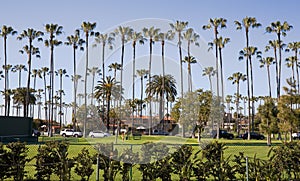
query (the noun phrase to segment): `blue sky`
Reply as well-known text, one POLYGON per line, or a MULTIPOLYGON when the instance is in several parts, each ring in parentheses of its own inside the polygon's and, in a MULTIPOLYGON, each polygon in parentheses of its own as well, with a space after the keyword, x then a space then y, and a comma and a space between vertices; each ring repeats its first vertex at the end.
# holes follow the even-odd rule
MULTIPOLYGON (((213 36, 212 31, 206 31, 202 30, 202 26, 206 24, 210 18, 222 17, 227 19, 227 28, 220 30, 220 35, 224 37, 228 37, 232 40, 223 51, 224 71, 224 77, 225 79, 233 73, 238 71, 245 72, 245 63, 238 61, 238 53, 245 45, 244 31, 235 31, 235 26, 233 22, 237 20, 241 21, 246 16, 255 17, 262 25, 260 29, 251 30, 250 35, 250 45, 256 46, 263 51, 268 41, 276 38, 275 34, 265 34, 265 27, 276 20, 286 21, 294 27, 283 40, 286 43, 293 41, 299 41, 300 33, 299 10, 300 6, 297 0, 282 1, 278 0, 266 1, 256 0, 248 1, 228 0, 224 1, 220 0, 191 0, 183 1, 175 0, 171 1, 153 0, 149 1, 133 0, 129 1, 115 0, 87 0, 83 1, 75 0, 53 0, 49 1, 33 0, 28 1, 16 0, 3 2, 0 14, 0 25, 7 25, 11 26, 20 33, 23 29, 34 28, 38 30, 43 30, 44 25, 48 23, 56 23, 63 26, 64 34, 58 38, 65 42, 65 37, 71 34, 79 27, 83 21, 97 22, 95 31, 106 32, 113 29, 119 25, 137 20, 148 19, 162 19, 168 21, 173 21, 180 20, 189 22, 189 27, 192 27, 200 36, 205 43, 212 40, 213 36)), ((72 69, 72 51, 70 47, 61 46, 55 49, 55 68, 65 68, 71 75, 72 69)), ((13 64, 26 64, 26 56, 17 52, 25 44, 16 40, 16 36, 8 38, 8 63, 13 64)), ((259 69, 259 63, 254 61, 254 91, 256 95, 267 95, 268 91, 266 73, 265 69, 259 69)), ((199 67, 193 66, 194 83, 197 88, 203 88, 208 89, 209 87, 207 78, 202 77, 202 68, 207 64, 202 62, 204 58, 199 55, 199 67)), ((35 45, 41 47, 41 54, 42 58, 39 60, 33 60, 33 67, 38 68, 49 65, 49 50, 43 47, 43 43, 35 43, 35 45)), ((233 94, 236 89, 229 81, 225 81, 225 94, 233 94)), ((178 57, 178 52, 174 48, 167 52, 171 59, 178 57)), ((120 61, 120 54, 116 49, 110 58, 115 59, 110 61, 120 61)), ((65 83, 65 92, 70 95, 71 91, 71 83, 68 79, 65 83)), ((285 67, 283 70, 283 80, 287 77, 291 77, 291 71, 285 67)), ((0 43, 0 60, 3 61, 3 41, 1 38, 0 43)), ((146 56, 147 46, 143 47, 138 55, 140 57, 146 56)), ((241 84, 241 93, 245 95, 246 91, 246 84, 241 84)), ((132 54, 129 44, 126 53, 129 60, 132 54)), ((159 54, 159 47, 157 43, 154 53, 159 54)), ((66 102, 71 102, 71 96, 66 96, 66 102)), ((283 58, 290 56, 292 54, 284 53, 283 58)), ((84 55, 83 53, 78 53, 79 60, 84 55)), ((273 78, 271 86, 275 87, 275 81, 273 78)), ((16 79, 17 75, 11 75, 12 80, 16 79)), ((273 54, 264 53, 263 56, 269 56, 273 54)), ((174 74, 178 74, 178 70, 174 70, 174 74)), ((153 26, 146 23, 145 26, 153 26)), ((125 63, 131 61, 125 59, 125 63)), ((25 73, 23 85, 25 85, 25 73)), ((10 84, 16 86, 14 82, 10 84)), ((0 82, 0 88, 3 86, 0 82)))

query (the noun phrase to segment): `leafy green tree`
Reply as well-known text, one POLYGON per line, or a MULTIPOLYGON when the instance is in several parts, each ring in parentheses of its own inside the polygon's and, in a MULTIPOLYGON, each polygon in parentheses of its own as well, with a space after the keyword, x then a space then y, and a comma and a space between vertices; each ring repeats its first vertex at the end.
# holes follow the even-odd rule
POLYGON ((289 134, 290 141, 292 141, 292 136, 293 130, 297 125, 297 124, 299 121, 299 115, 295 109, 293 109, 293 105, 299 103, 299 96, 293 95, 282 95, 279 100, 278 103, 278 118, 280 119, 279 126, 280 130, 285 133, 285 140, 287 140, 287 134, 289 134))
POLYGON ((117 161, 118 159, 118 150, 114 148, 112 142, 111 144, 107 143, 109 144, 97 144, 95 149, 98 151, 99 161, 100 165, 99 163, 100 169, 104 170, 103 171, 103 177, 104 181, 111 181, 115 180, 116 176, 120 171, 121 169, 121 165, 119 161, 117 161))
POLYGON ((235 172, 232 168, 231 164, 230 163, 230 156, 226 158, 225 159, 224 152, 226 148, 224 143, 219 143, 216 141, 210 144, 206 145, 202 152, 202 160, 207 160, 203 163, 205 167, 210 168, 208 171, 209 175, 215 180, 234 180, 235 178, 235 172))
POLYGON ((29 159, 27 158, 28 154, 28 149, 25 144, 26 143, 15 142, 11 142, 13 143, 9 143, 6 147, 10 150, 7 153, 7 161, 9 161, 5 164, 9 165, 9 167, 7 171, 7 177, 10 178, 12 177, 14 181, 20 181, 24 180, 24 176, 26 175, 25 166, 26 163, 29 162, 29 159))
POLYGON ((94 170, 92 167, 93 165, 93 159, 94 157, 90 154, 88 149, 84 148, 80 152, 77 157, 74 158, 75 164, 75 173, 81 177, 81 181, 88 181, 94 170))
MULTIPOLYGON (((17 34, 17 30, 16 32, 12 27, 4 25, 3 25, 0 31, 0 37, 3 37, 4 49, 4 67, 7 67, 7 39, 9 35, 13 35, 17 34)), ((5 69, 4 78, 5 76, 4 87, 4 92, 6 92, 9 88, 8 84, 9 80, 8 75, 8 69, 5 69)), ((5 116, 9 116, 9 108, 8 103, 9 105, 8 98, 9 97, 5 97, 5 116)))
POLYGON ((8 164, 7 166, 8 161, 7 152, 8 152, 6 148, 5 148, 3 143, 0 143, 0 179, 1 181, 5 179, 7 175, 7 172, 9 168, 8 164))
POLYGON ((274 133, 275 130, 277 125, 277 108, 275 104, 273 99, 270 97, 268 97, 264 99, 264 105, 260 105, 258 108, 258 116, 261 120, 262 121, 260 125, 261 130, 263 130, 266 134, 267 132, 267 145, 271 145, 271 134, 274 133))
POLYGON ((281 71, 282 53, 281 49, 283 42, 281 39, 283 35, 285 37, 287 32, 291 30, 293 27, 285 21, 286 22, 282 23, 279 21, 275 21, 277 22, 273 22, 268 26, 266 28, 266 32, 270 33, 274 33, 273 32, 277 35, 278 51, 279 55, 277 78, 278 76, 278 78, 277 97, 279 98, 281 94, 280 95, 280 91, 281 87, 280 88, 281 82, 281 71))
POLYGON ((200 151, 195 151, 192 146, 188 145, 183 145, 175 151, 172 155, 171 165, 172 165, 174 172, 174 173, 179 175, 180 180, 191 180, 191 179, 193 175, 193 167, 195 163, 196 160, 197 162, 197 158, 199 155, 200 151))
POLYGON ((83 134, 85 138, 87 134, 86 131, 87 111, 87 85, 88 67, 89 59, 88 52, 89 48, 88 50, 89 42, 89 38, 90 36, 94 36, 94 31, 93 31, 96 27, 96 23, 87 22, 83 22, 81 25, 81 28, 85 35, 85 45, 86 45, 85 49, 86 53, 85 62, 85 67, 84 86, 84 95, 85 113, 83 125, 83 134))
POLYGON ((122 163, 122 165, 120 173, 122 176, 122 180, 125 181, 130 181, 132 178, 131 174, 133 166, 137 165, 134 163, 137 162, 139 158, 139 153, 137 152, 133 152, 133 150, 131 149, 125 149, 121 154, 119 158, 122 163))

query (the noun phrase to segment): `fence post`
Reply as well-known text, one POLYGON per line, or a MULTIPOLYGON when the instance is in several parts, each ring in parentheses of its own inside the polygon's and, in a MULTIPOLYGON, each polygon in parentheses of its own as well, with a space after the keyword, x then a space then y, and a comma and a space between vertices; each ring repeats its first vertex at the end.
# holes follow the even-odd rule
POLYGON ((246 181, 249 181, 249 174, 248 169, 249 171, 248 162, 248 157, 246 157, 246 181))
POLYGON ((96 181, 99 181, 99 152, 97 155, 97 160, 96 173, 96 181))
MULTIPOLYGON (((132 181, 132 173, 133 175, 132 170, 132 165, 130 168, 130 181, 132 181)), ((132 145, 133 147, 132 143, 130 146, 131 150, 132 153, 132 145)))

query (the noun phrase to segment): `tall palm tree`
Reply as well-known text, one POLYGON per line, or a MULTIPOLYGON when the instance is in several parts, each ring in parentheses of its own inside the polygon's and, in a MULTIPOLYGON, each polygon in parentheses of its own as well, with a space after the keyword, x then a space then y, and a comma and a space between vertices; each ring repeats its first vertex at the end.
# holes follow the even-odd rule
MULTIPOLYGON (((9 35, 13 35, 17 34, 17 30, 16 32, 12 27, 4 25, 3 25, 0 31, 0 36, 3 37, 4 47, 4 67, 7 67, 7 38, 9 35)), ((4 85, 4 91, 5 93, 8 88, 9 90, 8 81, 8 71, 9 70, 5 69, 4 78, 5 78, 4 85)), ((8 98, 9 97, 5 97, 5 116, 9 116, 8 98)))
MULTIPOLYGON (((40 53, 39 48, 33 46, 33 42, 36 38, 38 41, 42 41, 44 40, 40 37, 44 35, 44 33, 43 32, 35 30, 31 28, 26 29, 28 30, 23 30, 23 32, 16 38, 19 40, 28 39, 28 44, 23 47, 23 50, 20 50, 21 54, 26 53, 28 56, 28 62, 27 60, 28 68, 27 87, 28 91, 30 88, 31 71, 31 67, 32 63, 31 64, 32 59, 32 55, 36 57, 36 58, 40 58, 40 53)), ((26 107, 26 115, 28 115, 28 109, 30 107, 26 106, 26 107)), ((29 99, 29 91, 28 93, 28 101, 29 99)))
MULTIPOLYGON (((191 92, 192 90, 192 79, 189 69, 190 71, 189 67, 190 69, 190 65, 192 62, 190 61, 184 61, 187 60, 191 60, 192 58, 191 54, 190 53, 190 48, 191 44, 193 44, 197 46, 199 46, 199 43, 196 41, 199 39, 199 35, 197 33, 196 34, 192 28, 190 28, 186 30, 187 31, 183 33, 184 40, 185 39, 187 42, 187 54, 188 54, 183 61, 183 62, 188 63, 188 69, 189 73, 188 80, 188 91, 191 92)), ((196 61, 195 61, 192 63, 196 63, 196 61)))
MULTIPOLYGON (((21 84, 22 80, 21 81, 22 74, 22 70, 27 71, 27 67, 26 69, 25 65, 21 64, 19 64, 15 65, 12 69, 12 72, 17 72, 18 74, 18 79, 19 85, 18 83, 18 88, 21 88, 21 84)), ((16 107, 17 111, 17 115, 19 115, 19 110, 20 106, 18 104, 16 107)))
MULTIPOLYGON (((257 28, 261 26, 261 24, 257 22, 256 18, 254 17, 246 17, 244 18, 243 18, 242 22, 237 21, 233 22, 236 24, 236 29, 239 30, 241 30, 243 26, 245 30, 246 42, 246 51, 250 50, 249 49, 250 44, 249 41, 249 32, 250 28, 257 28)), ((247 84, 247 88, 248 100, 248 108, 249 106, 248 112, 249 116, 248 117, 248 121, 250 124, 250 114, 251 116, 250 107, 250 80, 248 74, 249 76, 249 56, 246 56, 246 68, 247 84)), ((250 139, 250 131, 248 131, 248 139, 250 139)), ((249 55, 249 53, 247 52, 245 53, 249 55)))
POLYGON ((95 22, 93 23, 88 22, 84 22, 81 24, 81 28, 85 35, 86 54, 85 67, 84 89, 84 105, 85 103, 84 111, 85 116, 84 114, 83 130, 83 134, 85 138, 86 136, 86 130, 87 112, 87 84, 88 66, 88 60, 89 56, 88 52, 89 48, 88 50, 89 37, 94 35, 94 31, 92 31, 96 28, 96 24, 95 22))
POLYGON ((223 60, 222 51, 225 47, 226 44, 230 42, 230 38, 224 38, 224 40, 222 36, 215 40, 217 41, 215 43, 217 44, 219 53, 220 67, 221 83, 222 98, 222 102, 224 102, 224 86, 223 71, 223 60))
POLYGON ((17 72, 18 74, 18 88, 22 88, 21 87, 22 78, 21 80, 22 77, 22 71, 27 71, 27 67, 26 69, 25 65, 21 64, 19 64, 15 65, 12 69, 12 72, 17 72))
MULTIPOLYGON (((25 109, 27 102, 28 104, 27 100, 28 92, 27 88, 23 88, 25 87, 21 88, 18 88, 13 91, 13 99, 15 104, 22 104, 24 108, 23 111, 24 109, 24 116, 25 118, 26 111, 25 109)), ((29 90, 30 94, 29 99, 29 104, 35 104, 36 100, 36 99, 33 93, 35 91, 32 89, 29 90)))
MULTIPOLYGON (((125 43, 128 42, 129 38, 133 31, 133 29, 129 27, 124 27, 120 26, 116 28, 114 32, 116 34, 114 35, 119 35, 121 40, 121 59, 120 63, 121 67, 120 84, 120 93, 122 92, 123 82, 123 67, 124 63, 125 47, 125 43)), ((121 106, 121 104, 122 100, 120 98, 119 102, 119 106, 121 106)))
MULTIPOLYGON (((136 43, 138 42, 143 45, 146 40, 143 36, 141 32, 135 32, 135 31, 130 35, 130 39, 132 42, 133 53, 133 57, 132 74, 132 99, 134 102, 135 98, 135 80, 136 74, 135 76, 136 54, 136 43)), ((134 123, 134 113, 135 107, 132 107, 132 127, 134 123)))
POLYGON ((105 80, 98 81, 98 84, 95 88, 95 97, 96 99, 100 99, 104 97, 106 98, 107 105, 106 116, 106 122, 107 132, 109 132, 110 116, 109 114, 110 110, 110 102, 112 94, 113 90, 114 92, 114 87, 116 86, 117 82, 115 82, 114 78, 110 77, 112 76, 107 76, 105 80))
POLYGON ((211 93, 213 93, 212 86, 212 75, 213 77, 216 73, 216 69, 215 71, 213 67, 205 67, 203 71, 202 77, 203 76, 208 76, 210 85, 210 89, 211 93))
POLYGON ((94 88, 95 82, 94 84, 95 80, 95 76, 97 75, 101 75, 101 69, 100 69, 97 67, 91 67, 93 68, 88 68, 88 75, 90 75, 91 73, 92 77, 92 85, 91 100, 91 105, 93 105, 94 93, 94 88))
MULTIPOLYGON (((12 95, 12 91, 11 89, 5 89, 7 90, 2 92, 4 92, 4 94, 7 109, 5 111, 5 116, 9 116, 10 112, 10 104, 11 100, 10 96, 12 95), (7 97, 5 97, 5 96, 9 96, 7 97)), ((5 82, 7 78, 7 84, 6 82, 7 88, 9 87, 9 72, 12 68, 12 65, 10 64, 5 65, 7 66, 3 65, 2 67, 4 71, 5 73, 6 71, 6 78, 4 74, 4 77, 5 82)))
POLYGON ((294 51, 295 63, 296 67, 295 67, 296 69, 296 73, 297 85, 298 95, 300 92, 299 73, 298 58, 298 51, 300 48, 300 42, 291 42, 289 43, 288 43, 286 51, 294 51))
MULTIPOLYGON (((182 46, 181 48, 182 42, 182 34, 185 30, 188 25, 188 22, 180 21, 177 20, 175 23, 170 23, 170 25, 171 29, 175 31, 177 33, 178 37, 178 42, 179 58, 180 66, 180 70, 181 92, 181 98, 183 98, 183 77, 182 60, 183 60, 182 53, 182 46)), ((183 134, 182 136, 184 137, 184 132, 181 133, 183 134)))
MULTIPOLYGON (((176 32, 174 32, 170 30, 166 32, 162 32, 158 34, 158 40, 161 41, 161 49, 162 65, 162 79, 163 77, 162 83, 163 87, 161 88, 163 88, 163 92, 164 92, 164 88, 165 82, 164 84, 165 72, 165 53, 164 55, 165 51, 165 41, 169 41, 174 39, 175 33, 176 32)), ((162 111, 162 115, 164 116, 164 108, 162 111)), ((164 104, 164 99, 163 97, 162 104, 163 106, 164 104)), ((162 118, 160 117, 159 119, 161 120, 162 118)))
MULTIPOLYGON (((149 84, 151 87, 150 81, 151 83, 151 75, 152 57, 152 49, 154 42, 158 40, 158 36, 160 29, 153 26, 149 28, 143 28, 144 37, 148 38, 149 42, 149 70, 148 68, 149 74, 149 84)), ((149 135, 151 134, 152 126, 152 106, 151 97, 149 97, 149 113, 150 117, 149 126, 149 135)))
POLYGON ((268 43, 268 44, 265 48, 265 52, 267 52, 271 49, 273 49, 274 55, 275 65, 276 79, 277 89, 276 87, 277 99, 279 95, 278 93, 280 92, 278 72, 279 72, 279 66, 277 53, 277 49, 283 48, 286 45, 284 44, 279 44, 278 40, 275 40, 271 41, 271 39, 268 43))
POLYGON ((185 58, 181 61, 188 64, 188 87, 189 87, 188 91, 191 92, 192 92, 192 77, 191 64, 193 64, 197 63, 197 59, 196 61, 195 57, 191 56, 185 56, 185 58))
POLYGON ((114 73, 114 77, 113 77, 116 82, 116 74, 117 70, 121 70, 121 64, 120 64, 116 62, 115 63, 111 63, 108 67, 109 67, 109 71, 112 71, 113 69, 114 73))
POLYGON ((48 35, 49 33, 49 39, 46 39, 44 42, 46 47, 50 48, 50 88, 49 101, 51 101, 51 105, 50 103, 51 109, 49 110, 50 112, 50 132, 49 136, 52 137, 52 129, 53 113, 53 109, 54 101, 53 103, 54 91, 54 51, 54 47, 62 44, 62 42, 55 38, 61 34, 62 34, 63 27, 58 25, 59 24, 46 24, 45 26, 45 30, 48 35))
POLYGON ((147 82, 146 93, 148 97, 155 97, 153 96, 159 97, 159 117, 161 118, 163 117, 162 112, 163 106, 164 108, 163 101, 164 97, 167 96, 176 97, 177 93, 176 84, 176 82, 175 78, 171 75, 165 75, 165 77, 162 77, 162 75, 155 75, 152 78, 151 82, 147 82), (164 81, 164 86, 163 83, 163 79, 164 81))
MULTIPOLYGON (((71 46, 72 46, 73 50, 73 77, 76 77, 77 73, 76 68, 76 51, 79 47, 79 50, 83 51, 84 50, 83 45, 86 42, 81 38, 80 37, 80 31, 77 29, 74 34, 74 35, 67 36, 67 40, 65 43, 66 45, 71 46)), ((76 131, 77 126, 76 128, 76 104, 77 106, 76 102, 77 88, 77 83, 76 79, 74 79, 73 84, 73 102, 74 100, 72 115, 74 115, 74 120, 72 120, 73 122, 73 129, 74 127, 76 131)))
POLYGON ((40 120, 41 116, 41 111, 42 99, 41 101, 42 97, 41 94, 44 90, 43 89, 39 89, 37 90, 38 94, 37 93, 38 103, 37 101, 38 108, 37 119, 40 120))
MULTIPOLYGON (((273 22, 268 26, 266 28, 266 32, 270 33, 274 33, 273 32, 277 35, 277 38, 279 45, 278 47, 281 47, 282 42, 281 38, 286 36, 286 32, 291 30, 294 27, 290 25, 285 21, 284 23, 279 22, 281 21, 275 21, 277 22, 273 22)), ((280 93, 281 75, 281 69, 282 55, 281 48, 279 48, 278 51, 279 55, 278 68, 278 83, 277 96, 278 98, 280 97, 280 93)))
POLYGON ((141 92, 140 99, 141 100, 140 104, 141 102, 140 107, 140 117, 142 117, 143 113, 142 115, 143 103, 143 91, 144 93, 143 88, 144 83, 143 81, 146 77, 147 79, 147 77, 149 73, 149 71, 145 69, 139 69, 141 70, 137 70, 137 74, 140 78, 141 84, 141 89, 140 94, 141 92))
POLYGON ((64 90, 63 92, 63 76, 68 77, 66 69, 57 69, 59 70, 55 71, 56 76, 59 76, 60 87, 59 92, 60 95, 59 96, 60 103, 59 104, 60 108, 59 113, 60 117, 59 121, 60 125, 60 129, 61 129, 62 123, 62 108, 63 94, 64 90))
MULTIPOLYGON (((228 76, 228 80, 231 80, 232 82, 232 84, 236 84, 237 85, 237 89, 236 94, 237 95, 236 102, 236 111, 237 115, 236 124, 237 132, 239 133, 238 117, 239 113, 238 114, 239 106, 239 99, 240 95, 239 93, 240 83, 241 81, 245 81, 247 78, 248 77, 240 72, 235 72, 237 73, 233 73, 229 78, 228 76)), ((250 127, 250 122, 248 122, 248 127, 250 127)))
MULTIPOLYGON (((254 131, 254 118, 255 112, 254 114, 255 109, 254 104, 254 90, 253 85, 254 87, 253 74, 252 57, 256 55, 257 58, 260 59, 261 59, 261 53, 262 52, 258 51, 257 47, 249 46, 247 49, 247 47, 242 50, 239 52, 240 54, 239 60, 243 60, 245 56, 246 60, 248 59, 249 65, 249 71, 246 73, 246 74, 248 78, 247 80, 250 79, 250 82, 251 98, 249 97, 248 105, 250 105, 249 101, 250 102, 251 102, 252 109, 251 110, 251 114, 249 114, 249 116, 251 119, 252 127, 252 131, 254 131), (249 78, 249 73, 247 73, 250 72, 250 76, 249 78)), ((249 135, 250 130, 248 130, 248 137, 250 140, 250 135, 249 135)), ((250 106, 249 109, 250 111, 250 106)), ((250 120, 249 117, 248 119, 250 120)), ((247 82, 248 84, 248 81, 247 82)))
POLYGON ((32 76, 34 80, 33 81, 33 85, 34 83, 33 87, 34 91, 36 88, 36 79, 37 77, 42 78, 41 76, 41 72, 42 73, 40 69, 32 69, 32 76))
POLYGON ((49 68, 47 67, 42 67, 40 70, 42 75, 41 77, 43 78, 44 88, 44 104, 45 116, 45 120, 48 121, 48 133, 50 133, 50 120, 48 120, 50 115, 48 115, 47 100, 47 84, 46 77, 49 72, 49 68))
POLYGON ((274 64, 274 58, 272 57, 265 57, 267 58, 262 58, 260 61, 261 64, 260 65, 261 69, 262 67, 266 67, 267 71, 268 82, 269 90, 269 97, 272 98, 272 94, 271 91, 272 91, 271 87, 271 83, 270 70, 270 65, 274 64))
POLYGON ((213 41, 215 45, 215 56, 216 70, 217 88, 217 97, 219 97, 219 67, 218 50, 218 46, 217 42, 219 31, 218 29, 221 28, 226 28, 226 26, 227 20, 223 18, 213 18, 215 19, 210 18, 209 21, 210 22, 206 25, 205 25, 202 27, 204 30, 213 29, 214 35, 214 41, 213 41))
POLYGON ((288 68, 291 68, 292 72, 292 81, 295 82, 296 82, 295 77, 295 64, 297 67, 296 61, 297 63, 296 57, 294 56, 289 56, 291 57, 286 58, 286 64, 288 68))
POLYGON ((115 40, 114 37, 115 34, 114 33, 108 34, 103 34, 98 32, 96 33, 95 34, 95 42, 97 42, 93 45, 96 46, 98 45, 96 44, 102 44, 102 79, 106 78, 105 77, 105 48, 107 44, 110 50, 111 49, 113 48, 113 41, 115 40))

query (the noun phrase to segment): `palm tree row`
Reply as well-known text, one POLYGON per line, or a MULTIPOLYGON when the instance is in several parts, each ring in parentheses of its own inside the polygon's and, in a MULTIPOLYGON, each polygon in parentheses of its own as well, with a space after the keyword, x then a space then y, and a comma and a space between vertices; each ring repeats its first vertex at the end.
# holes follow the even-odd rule
MULTIPOLYGON (((72 46, 73 50, 73 66, 74 66, 72 78, 73 82, 73 101, 74 101, 72 114, 76 116, 76 106, 77 86, 80 75, 77 75, 76 66, 76 49, 84 50, 83 45, 85 43, 85 57, 84 92, 85 118, 83 122, 83 129, 85 135, 87 112, 87 77, 90 73, 93 77, 93 82, 96 73, 101 71, 97 68, 89 68, 89 43, 90 37, 95 35, 95 46, 102 43, 102 84, 107 78, 105 68, 105 48, 107 44, 111 50, 113 46, 113 42, 118 36, 121 41, 121 57, 120 64, 116 63, 110 65, 109 68, 114 71, 114 76, 112 79, 116 83, 116 72, 119 68, 121 73, 120 80, 120 92, 122 92, 125 45, 128 41, 132 41, 133 52, 132 83, 132 100, 135 99, 135 83, 136 72, 135 68, 136 52, 136 42, 143 44, 145 41, 149 41, 149 68, 143 72, 138 73, 142 81, 147 70, 148 78, 148 88, 149 111, 150 118, 148 127, 152 127, 152 96, 154 95, 152 85, 154 77, 151 72, 152 64, 153 44, 157 41, 161 41, 162 69, 162 88, 161 92, 165 92, 165 62, 165 41, 173 40, 176 32, 177 34, 180 68, 180 83, 181 97, 183 97, 183 62, 187 63, 188 73, 188 92, 192 91, 192 83, 191 64, 198 61, 191 55, 190 48, 191 45, 199 46, 198 41, 199 37, 192 28, 188 28, 188 22, 179 21, 170 24, 170 30, 166 32, 160 32, 160 29, 155 27, 144 28, 141 32, 134 31, 131 27, 117 27, 113 33, 104 33, 94 32, 97 23, 83 22, 80 30, 75 30, 74 34, 67 37, 66 45, 72 46), (187 41, 187 55, 183 59, 182 50, 182 41, 187 41), (80 31, 84 32, 85 40, 81 39, 80 35, 80 31)), ((50 48, 50 64, 49 69, 45 68, 39 72, 35 69, 31 70, 32 64, 32 55, 40 59, 40 53, 39 48, 33 45, 33 40, 43 41, 44 32, 32 29, 25 30, 16 38, 19 40, 26 39, 30 42, 19 51, 28 55, 27 67, 21 66, 14 67, 13 70, 19 72, 19 89, 21 86, 21 71, 27 69, 28 73, 27 82, 27 96, 24 106, 24 116, 34 115, 33 108, 30 109, 29 97, 31 88, 30 81, 33 76, 34 80, 34 90, 36 87, 36 77, 43 77, 44 83, 44 104, 49 103, 45 108, 45 120, 53 120, 54 90, 54 75, 55 71, 54 52, 54 48, 63 42, 57 38, 63 33, 63 27, 56 24, 45 24, 45 33, 49 34, 49 38, 44 40, 45 46, 50 48), (46 74, 49 73, 49 90, 47 87, 46 74)), ((286 36, 286 32, 293 27, 287 23, 275 22, 266 28, 266 32, 277 34, 277 41, 270 41, 266 49, 274 48, 274 57, 261 58, 261 53, 256 47, 250 46, 249 39, 249 28, 257 28, 261 26, 254 17, 245 17, 242 22, 236 21, 237 29, 245 28, 246 38, 246 47, 240 51, 240 59, 246 59, 246 74, 243 79, 247 78, 248 110, 248 122, 251 122, 253 129, 255 111, 254 102, 254 84, 252 60, 255 55, 260 61, 262 66, 267 66, 269 89, 269 95, 271 98, 270 66, 275 60, 276 68, 277 97, 280 97, 282 50, 284 46, 281 36, 286 36)), ((230 40, 219 35, 219 29, 226 27, 227 20, 223 18, 210 19, 208 24, 201 27, 204 29, 213 29, 214 33, 214 40, 209 44, 212 49, 214 45, 216 59, 215 66, 215 70, 207 67, 203 75, 208 75, 211 83, 211 77, 216 75, 217 85, 216 94, 220 98, 219 78, 221 81, 221 104, 224 104, 224 92, 223 67, 222 51, 230 40)), ((0 34, 4 40, 4 81, 5 115, 9 116, 9 85, 8 72, 10 68, 7 62, 7 36, 18 34, 12 27, 3 25, 0 34)), ((299 78, 297 57, 299 44, 298 42, 288 43, 287 51, 294 51, 294 56, 287 58, 287 64, 292 70, 292 79, 297 82, 297 87, 299 92, 299 78), (295 79, 295 68, 297 77, 295 79)), ((62 106, 62 75, 67 72, 60 68, 57 72, 60 77, 60 87, 59 91, 60 103, 62 106)), ((101 100, 104 106, 109 104, 107 94, 102 94, 101 100)), ((159 107, 159 116, 162 120, 164 113, 164 108, 159 107)), ((62 108, 60 105, 60 126, 62 118, 62 108)), ((165 96, 161 96, 162 100, 161 105, 164 105, 165 96)), ((122 100, 119 98, 118 106, 122 106, 122 100)), ((76 120, 74 116, 73 125, 75 128, 76 120)), ((91 97, 91 104, 93 104, 93 91, 91 97)), ((92 83, 92 90, 95 88, 94 83, 92 83)), ((218 125, 216 129, 219 129, 219 120, 217 120, 218 125)), ((131 112, 133 116, 134 108, 131 112)), ((142 114, 141 103, 140 108, 142 114)), ((236 96, 239 97, 239 92, 236 96)), ((238 109, 238 104, 235 109, 238 109)))

